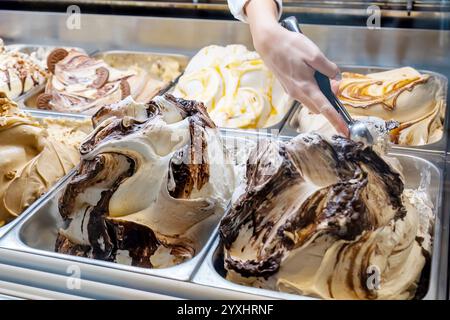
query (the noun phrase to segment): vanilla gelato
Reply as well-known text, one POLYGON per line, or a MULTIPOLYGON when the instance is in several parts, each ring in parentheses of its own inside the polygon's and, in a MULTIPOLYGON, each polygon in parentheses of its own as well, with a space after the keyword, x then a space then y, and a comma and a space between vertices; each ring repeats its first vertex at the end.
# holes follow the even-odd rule
MULTIPOLYGON (((418 146, 433 143, 441 139, 443 134, 443 116, 445 99, 442 85, 436 77, 426 74, 422 74, 410 67, 397 69, 365 75, 354 73, 344 72, 338 95, 339 99, 355 119, 364 119, 369 116, 383 120, 394 120, 400 123, 399 127, 391 131, 391 141, 397 144, 413 146, 418 146)), ((315 131, 329 137, 337 133, 327 121, 325 117, 319 114, 313 114, 306 108, 302 108, 291 120, 290 125, 300 132, 310 132, 315 131)))
POLYGON ((48 67, 52 75, 46 86, 45 92, 37 98, 37 107, 41 109, 47 109, 61 112, 94 115, 102 106, 118 102, 130 95, 138 102, 149 102, 167 83, 169 78, 173 75, 172 68, 166 68, 160 64, 155 64, 151 69, 147 70, 136 65, 131 65, 125 70, 114 68, 101 59, 90 58, 86 53, 72 49, 68 51, 60 47, 49 54, 48 61, 48 67), (161 79, 155 77, 156 72, 161 79))
POLYGON ((202 49, 192 58, 174 91, 174 96, 204 102, 212 119, 219 127, 236 128, 263 128, 271 126, 281 121, 291 107, 291 99, 284 91, 280 83, 264 64, 257 52, 248 51, 244 45, 230 45, 225 47, 217 46, 209 46, 202 49))
POLYGON ((139 104, 128 98, 113 108, 115 115, 101 122, 81 147, 82 162, 76 175, 66 188, 60 200, 60 214, 69 226, 60 231, 55 248, 57 252, 150 268, 163 268, 178 264, 194 256, 204 245, 223 214, 230 199, 235 183, 234 167, 229 160, 218 131, 201 103, 179 99, 169 95, 158 97, 148 104, 139 104))
POLYGON ((61 178, 67 174, 79 161, 78 147, 86 136, 89 129, 90 121, 81 121, 58 119, 46 119, 40 122, 32 117, 20 111, 15 103, 6 98, 6 94, 0 93, 0 150, 1 154, 0 165, 0 225, 6 224, 19 215, 61 178))
POLYGON ((332 140, 326 140, 316 134, 302 134, 287 142, 270 141, 253 152, 250 156, 247 167, 247 179, 231 209, 223 219, 220 226, 220 234, 224 249, 224 265, 227 272, 226 279, 240 284, 297 294, 329 299, 414 299, 425 265, 430 262, 434 216, 431 204, 424 193, 417 190, 405 190, 400 165, 397 159, 378 154, 371 148, 336 135, 332 140))
POLYGON ((45 83, 47 74, 44 67, 40 65, 39 61, 28 55, 17 51, 8 51, 4 46, 0 38, 0 92, 4 92, 9 99, 15 99, 37 86, 45 83))

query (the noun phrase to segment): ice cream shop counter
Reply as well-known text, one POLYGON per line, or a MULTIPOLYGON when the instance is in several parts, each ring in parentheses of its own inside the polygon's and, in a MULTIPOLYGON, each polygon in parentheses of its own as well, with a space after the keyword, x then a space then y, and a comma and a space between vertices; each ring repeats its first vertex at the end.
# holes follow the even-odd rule
MULTIPOLYGON (((316 43, 323 53, 338 65, 343 74, 333 93, 354 121, 365 124, 374 139, 373 144, 348 138, 323 116, 290 96, 281 80, 255 51, 248 26, 219 12, 225 3, 196 4, 203 15, 194 10, 184 18, 175 18, 160 8, 151 16, 135 15, 130 8, 118 14, 95 14, 93 7, 74 6, 69 12, 22 11, 9 2, 13 11, 0 10, 0 255, 0 299, 420 299, 437 300, 448 299, 448 255, 450 199, 448 144, 449 127, 448 95, 450 71, 450 33, 446 14, 437 22, 425 11, 413 11, 397 26, 393 22, 400 11, 389 11, 389 26, 378 27, 351 25, 349 17, 327 25, 324 11, 316 11, 317 21, 301 22, 301 31, 316 43)), ((300 17, 304 10, 288 1, 283 19, 291 13, 300 17)))

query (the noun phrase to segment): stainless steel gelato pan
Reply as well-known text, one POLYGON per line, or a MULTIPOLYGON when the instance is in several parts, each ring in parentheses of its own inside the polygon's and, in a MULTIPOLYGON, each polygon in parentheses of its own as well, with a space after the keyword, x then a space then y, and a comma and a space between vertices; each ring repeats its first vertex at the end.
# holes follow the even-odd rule
POLYGON ((7 236, 0 244, 3 247, 49 257, 53 257, 89 264, 143 274, 147 274, 185 281, 189 280, 192 274, 206 253, 208 248, 213 241, 216 233, 215 230, 207 242, 203 244, 202 250, 194 257, 188 261, 172 267, 163 269, 148 269, 136 267, 110 262, 63 254, 55 252, 55 245, 59 229, 65 226, 59 212, 58 205, 58 201, 70 177, 62 184, 61 184, 46 197, 46 201, 41 201, 33 208, 34 213, 23 219, 22 223, 11 232, 7 236))
MULTIPOLYGON (((428 194, 433 204, 436 217, 434 229, 433 246, 433 252, 431 260, 431 268, 427 290, 424 299, 444 299, 442 287, 445 283, 441 278, 442 269, 447 268, 447 262, 441 262, 441 247, 446 245, 442 235, 443 231, 446 227, 442 225, 444 214, 442 209, 443 193, 443 174, 442 165, 443 161, 442 157, 437 155, 426 157, 410 154, 391 153, 398 158, 404 170, 405 181, 405 188, 413 188, 424 187, 428 194)), ((216 239, 213 245, 195 276, 193 280, 196 283, 249 293, 275 298, 288 299, 311 299, 311 297, 279 292, 240 285, 229 281, 225 279, 226 272, 224 268, 223 251, 219 238, 216 239)))
MULTIPOLYGON (((433 137, 434 142, 422 145, 406 144, 396 144, 392 143, 392 146, 397 149, 412 150, 443 153, 446 149, 447 139, 446 133, 448 128, 448 120, 446 115, 448 100, 448 79, 443 75, 439 73, 423 70, 418 70, 420 74, 432 77, 436 80, 437 87, 436 101, 440 104, 438 114, 435 121, 430 121, 428 128, 436 126, 441 126, 435 137, 433 137)), ((283 135, 294 136, 299 133, 299 115, 303 107, 301 106, 293 112, 283 127, 281 133, 283 135)), ((350 66, 342 66, 341 70, 345 72, 361 74, 369 74, 393 70, 392 68, 378 67, 350 66)), ((310 125, 316 120, 309 118, 305 124, 308 129, 317 130, 320 132, 327 130, 323 124, 317 120, 316 125, 310 125)), ((362 85, 358 88, 354 87, 364 95, 364 99, 368 99, 372 92, 365 92, 366 88, 362 85)), ((415 112, 410 109, 412 107, 410 103, 408 105, 404 104, 406 108, 403 113, 408 113, 415 112)), ((411 83, 407 83, 404 91, 410 91, 411 87, 407 87, 411 83)), ((393 97, 393 105, 399 99, 393 97)), ((417 97, 410 100, 420 100, 417 97)), ((371 80, 373 84, 377 79, 371 80)), ((421 119, 422 115, 417 118, 421 119)), ((424 104, 424 108, 428 107, 424 104)), ((391 106, 386 106, 387 109, 391 106)), ((402 84, 400 82, 396 85, 402 84)))

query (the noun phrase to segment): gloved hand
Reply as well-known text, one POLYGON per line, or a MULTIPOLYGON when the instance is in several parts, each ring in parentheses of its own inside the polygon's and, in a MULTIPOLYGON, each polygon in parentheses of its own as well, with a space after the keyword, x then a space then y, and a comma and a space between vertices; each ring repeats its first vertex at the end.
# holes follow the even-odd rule
POLYGON ((304 35, 289 31, 278 24, 277 6, 273 0, 251 0, 245 9, 250 27, 255 48, 258 52, 267 66, 272 70, 290 96, 305 105, 311 112, 323 114, 341 134, 348 136, 348 127, 320 90, 314 78, 315 69, 332 79, 331 83, 333 90, 337 91, 340 71, 336 64, 327 59, 317 46, 308 38, 304 35))

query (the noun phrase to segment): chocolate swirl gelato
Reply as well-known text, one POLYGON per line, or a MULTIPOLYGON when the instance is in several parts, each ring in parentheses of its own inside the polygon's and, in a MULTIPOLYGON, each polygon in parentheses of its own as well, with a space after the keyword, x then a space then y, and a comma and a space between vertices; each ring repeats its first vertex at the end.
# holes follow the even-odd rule
POLYGON ((285 292, 329 299, 410 299, 414 297, 425 265, 429 262, 432 241, 430 233, 434 220, 431 208, 414 190, 405 190, 400 166, 396 159, 381 156, 370 148, 338 136, 328 141, 316 134, 301 134, 287 143, 270 141, 254 150, 248 160, 245 186, 227 215, 221 220, 220 234, 224 249, 224 266, 227 271, 227 279, 236 283, 285 292), (375 270, 379 273, 378 283, 373 283, 370 274, 375 270))
POLYGON ((4 92, 8 98, 15 99, 37 86, 45 83, 47 75, 45 68, 40 65, 39 61, 28 55, 17 51, 9 51, 5 48, 1 39, 0 40, 0 92, 4 92))
POLYGON ((89 131, 90 122, 59 119, 38 120, 20 111, 15 103, 9 100, 6 95, 0 92, 0 149, 1 153, 0 166, 0 226, 11 221, 19 215, 61 178, 67 174, 79 161, 78 147, 89 131))
POLYGON ((81 147, 82 162, 76 175, 68 185, 60 200, 60 213, 68 226, 59 232, 55 248, 57 252, 149 268, 163 268, 178 264, 194 256, 206 242, 226 208, 235 182, 234 169, 228 160, 228 154, 223 147, 219 132, 207 114, 202 103, 174 98, 170 95, 164 95, 145 105, 136 103, 130 98, 115 106, 109 106, 109 110, 114 110, 114 116, 98 123, 96 129, 81 147))

